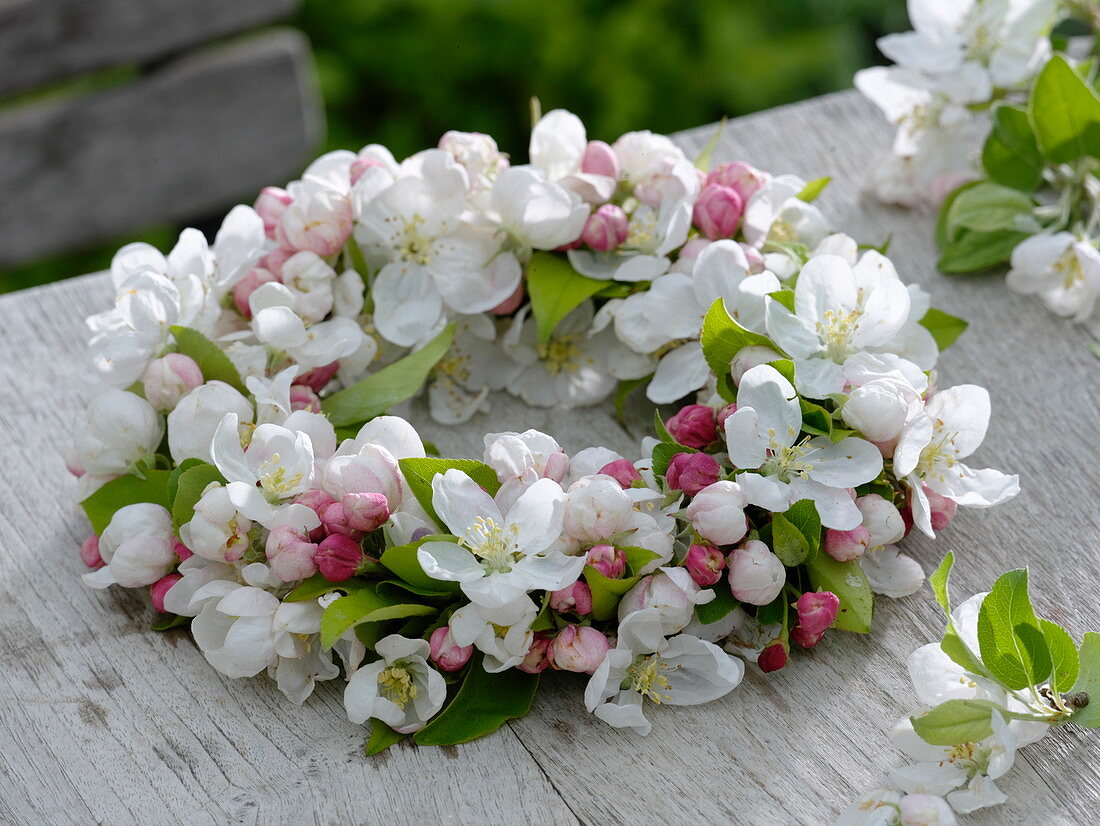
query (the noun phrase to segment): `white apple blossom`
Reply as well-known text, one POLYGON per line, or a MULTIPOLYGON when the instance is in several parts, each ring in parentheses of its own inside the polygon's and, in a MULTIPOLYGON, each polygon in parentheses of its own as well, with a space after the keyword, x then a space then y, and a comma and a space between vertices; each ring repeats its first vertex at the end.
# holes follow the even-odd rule
POLYGON ((792 175, 781 175, 772 179, 753 194, 745 205, 742 222, 742 232, 746 242, 760 250, 770 241, 785 243, 799 243, 811 248, 815 247, 829 234, 826 220, 818 208, 798 197, 806 185, 804 180, 792 175))
POLYGON ((686 634, 666 639, 663 633, 660 611, 654 607, 631 613, 620 625, 616 647, 610 650, 588 683, 585 693, 585 707, 600 719, 617 728, 629 728, 642 735, 648 734, 652 726, 644 716, 643 703, 646 698, 657 704, 693 705, 711 701, 725 695, 739 683, 744 673, 744 663, 728 655, 715 645, 686 634))
POLYGON ((710 603, 715 597, 714 591, 700 588, 685 568, 677 566, 663 568, 641 580, 622 597, 618 607, 618 617, 621 624, 633 613, 648 609, 657 609, 663 635, 668 636, 682 631, 692 620, 697 605, 710 603))
POLYGON ((234 413, 240 422, 252 421, 254 414, 252 403, 236 389, 226 383, 214 380, 196 388, 185 395, 167 416, 168 442, 172 458, 178 465, 190 457, 211 463, 211 446, 214 435, 227 413, 234 413))
POLYGON ((516 666, 522 662, 532 644, 534 637, 531 626, 538 613, 538 608, 529 597, 522 595, 515 599, 499 606, 489 607, 473 602, 463 606, 454 612, 450 621, 451 634, 457 645, 463 646, 472 645, 484 654, 483 667, 487 672, 497 673, 516 666))
POLYGON ((558 590, 575 581, 580 575, 584 562, 583 557, 569 558, 558 552, 546 552, 561 533, 564 495, 559 485, 550 479, 541 479, 531 485, 503 512, 499 503, 461 470, 452 469, 432 479, 433 505, 441 520, 458 539, 454 542, 435 541, 422 544, 416 553, 421 566, 431 578, 459 582, 464 593, 476 603, 491 608, 499 608, 514 601, 530 590, 558 590))
POLYGON ((586 203, 598 205, 610 200, 615 191, 617 179, 608 175, 583 172, 583 161, 588 142, 585 127, 577 116, 565 110, 551 110, 541 117, 532 130, 529 148, 530 164, 536 168, 550 181, 558 183, 576 194, 586 203))
POLYGON ((518 166, 502 171, 494 182, 491 197, 491 205, 501 228, 506 231, 521 249, 551 250, 572 243, 580 237, 589 214, 589 208, 576 193, 547 179, 536 167, 518 166))
POLYGON ((506 355, 497 340, 497 326, 487 314, 458 317, 455 321, 455 334, 450 349, 436 365, 428 389, 430 412, 433 419, 443 424, 462 424, 479 412, 489 412, 488 396, 491 391, 504 389, 508 382, 521 368, 506 355))
POLYGON ((1100 291, 1100 253, 1091 242, 1079 239, 1069 232, 1060 232, 1052 235, 1040 234, 1027 238, 1013 249, 1007 283, 1010 288, 1024 294, 1037 294, 1051 312, 1080 322, 1087 319, 1093 314, 1100 291))
POLYGON ((99 477, 110 477, 128 473, 137 461, 156 452, 164 434, 164 421, 151 404, 138 395, 111 387, 95 395, 77 419, 73 436, 75 455, 86 473, 99 477))
POLYGON ((862 516, 862 525, 867 529, 869 538, 866 551, 860 558, 860 563, 873 592, 897 598, 916 593, 924 582, 924 574, 918 562, 908 555, 901 553, 895 544, 905 536, 905 524, 899 511, 893 503, 876 494, 871 494, 857 498, 856 505, 862 516))
POLYGON ((498 501, 509 504, 539 479, 548 478, 559 483, 564 479, 569 467, 569 458, 552 437, 539 431, 531 429, 522 433, 508 432, 486 434, 484 438, 484 460, 496 473, 501 485, 497 495, 498 501))
POLYGON ((250 542, 248 534, 252 524, 251 520, 239 513, 233 504, 225 486, 213 482, 204 492, 194 507, 194 514, 189 522, 179 528, 180 539, 194 554, 209 560, 221 562, 232 562, 240 559, 250 542))
POLYGON ((737 481, 721 480, 704 488, 695 495, 685 511, 685 516, 697 533, 703 538, 717 545, 731 545, 743 538, 748 530, 748 522, 744 511, 750 501, 737 481))
POLYGON ((962 506, 987 507, 1007 501, 1019 492, 1019 478, 993 469, 973 469, 961 461, 974 453, 984 439, 990 418, 990 403, 988 391, 976 385, 960 385, 936 393, 928 402, 924 410, 908 423, 899 438, 894 453, 894 471, 897 477, 906 481, 910 491, 914 524, 929 536, 933 536, 928 499, 923 489, 924 485, 962 506))
POLYGON ((875 446, 862 439, 850 437, 834 443, 827 437, 800 438, 802 416, 797 394, 788 381, 771 365, 760 365, 746 372, 740 382, 737 399, 738 409, 725 420, 725 433, 730 459, 734 466, 751 472, 738 474, 737 481, 749 502, 779 513, 801 499, 813 499, 824 526, 847 531, 859 524, 862 517, 847 489, 874 480, 882 470, 882 455, 875 446))
POLYGON ((642 499, 623 489, 618 482, 606 475, 594 475, 580 478, 571 485, 565 496, 564 507, 563 532, 557 546, 569 554, 600 544, 640 547, 653 552, 657 556, 635 573, 650 574, 673 557, 673 533, 668 524, 662 524, 658 519, 662 514, 648 508, 649 496, 642 499))
POLYGON ((99 553, 106 565, 98 570, 83 575, 84 582, 91 587, 101 589, 116 583, 124 587, 133 588, 150 585, 164 576, 176 560, 171 514, 163 506, 147 503, 139 503, 125 506, 117 510, 99 538, 99 553))
POLYGON ((430 648, 428 641, 410 639, 394 634, 381 639, 374 648, 382 659, 356 670, 349 679, 344 695, 344 704, 351 722, 361 724, 372 718, 378 719, 398 732, 405 734, 419 730, 441 709, 446 697, 446 684, 441 674, 426 663, 430 648))
POLYGON ((327 365, 359 350, 366 335, 355 320, 337 315, 312 325, 299 314, 297 296, 285 285, 274 281, 259 286, 250 296, 249 303, 252 313, 251 327, 256 339, 277 353, 286 353, 305 371, 327 365))

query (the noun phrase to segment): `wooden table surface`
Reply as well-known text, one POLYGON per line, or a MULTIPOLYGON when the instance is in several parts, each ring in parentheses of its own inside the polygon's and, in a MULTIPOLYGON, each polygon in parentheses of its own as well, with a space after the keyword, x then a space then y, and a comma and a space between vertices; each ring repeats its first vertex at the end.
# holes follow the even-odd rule
MULTIPOLYGON (((935 637, 942 624, 930 593, 880 603, 872 636, 831 633, 823 644, 771 676, 750 667, 744 683, 724 699, 701 707, 654 709, 652 734, 644 738, 603 725, 582 708, 583 677, 547 673, 531 714, 485 739, 458 747, 416 748, 403 742, 374 760, 363 757, 364 729, 347 722, 341 702, 342 681, 326 682, 302 708, 291 705, 266 678, 230 681, 211 669, 185 633, 148 631, 148 602, 120 589, 100 593, 81 586, 78 548, 90 528, 72 499, 73 485, 59 456, 86 396, 83 316, 109 303, 107 277, 98 274, 0 298, 0 795, 0 822, 23 823, 669 823, 825 823, 862 791, 887 784, 887 769, 902 760, 885 739, 887 728, 915 702, 904 664, 908 652, 935 637)), ((745 160, 774 172, 834 176, 820 203, 837 228, 873 245, 892 237, 890 253, 903 277, 929 288, 937 307, 971 320, 970 331, 941 359, 941 385, 972 381, 989 387, 995 414, 977 461, 1021 474, 1022 493, 1010 504, 991 510, 965 510, 935 544, 916 536, 904 543, 929 572, 947 550, 955 550, 954 593, 963 596, 987 588, 996 575, 1014 566, 1031 565, 1039 610, 1079 634, 1099 627, 1097 585, 1100 581, 1100 450, 1096 445, 1100 361, 1089 351, 1090 331, 1052 318, 1036 301, 1008 292, 999 276, 945 278, 936 272, 931 217, 882 208, 860 194, 865 173, 891 132, 869 105, 851 91, 732 121, 714 155, 715 161, 745 160)), ((1002 785, 1011 801, 965 822, 996 824, 1095 823, 1100 802, 1100 736, 1063 729, 1023 751, 1002 785)), ((627 434, 606 411, 537 411, 501 397, 491 412, 456 430, 431 424, 422 407, 414 409, 414 423, 449 456, 479 456, 484 431, 537 427, 552 433, 571 451, 597 443, 632 453, 640 433, 627 434)), ((711 126, 677 136, 693 155, 714 131, 711 126)))

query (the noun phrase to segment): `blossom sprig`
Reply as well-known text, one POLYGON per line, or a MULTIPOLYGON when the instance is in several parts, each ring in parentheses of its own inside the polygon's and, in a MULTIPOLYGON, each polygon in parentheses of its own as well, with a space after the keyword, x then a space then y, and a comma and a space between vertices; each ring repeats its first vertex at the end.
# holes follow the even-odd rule
POLYGON ((1053 727, 1070 724, 1096 729, 1100 721, 1100 633, 1086 632, 1079 648, 1065 628, 1035 614, 1028 592, 1028 570, 1013 570, 999 577, 989 592, 978 594, 953 608, 948 585, 954 555, 948 554, 931 578, 933 590, 947 620, 942 641, 924 646, 909 655, 908 668, 922 709, 896 723, 890 735, 895 746, 917 763, 894 770, 890 776, 897 789, 877 789, 853 803, 841 816, 839 824, 955 824, 955 815, 1002 803, 1009 799, 995 783, 1012 768, 1017 750, 1044 737, 1053 727))

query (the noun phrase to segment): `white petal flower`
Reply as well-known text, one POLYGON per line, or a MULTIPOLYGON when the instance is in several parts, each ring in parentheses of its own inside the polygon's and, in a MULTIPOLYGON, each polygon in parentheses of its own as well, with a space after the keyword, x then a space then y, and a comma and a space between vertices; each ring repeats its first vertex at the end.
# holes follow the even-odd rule
POLYGON ((486 607, 475 602, 464 606, 455 611, 450 620, 451 633, 458 646, 473 645, 484 654, 483 666, 489 673, 497 673, 520 664, 529 651, 534 638, 531 626, 538 613, 538 608, 528 596, 521 596, 514 600, 497 607, 486 607))
POLYGON ((156 452, 164 433, 164 421, 148 401, 136 394, 112 388, 101 392, 93 397, 77 421, 74 431, 74 448, 76 456, 84 471, 95 476, 114 476, 126 474, 138 460, 156 452))
POLYGON ((1100 254, 1091 243, 1078 240, 1071 233, 1063 232, 1050 235, 1040 234, 1027 238, 1013 250, 1007 282, 1012 289, 1025 294, 1037 294, 1052 313, 1081 322, 1092 316, 1100 291, 1100 254))
POLYGON ((174 461, 178 464, 189 458, 196 458, 211 464, 211 446, 214 435, 227 413, 234 413, 241 422, 251 421, 254 415, 253 406, 239 391, 224 382, 210 381, 185 395, 167 418, 169 448, 174 461))
POLYGON ((361 724, 371 718, 378 719, 400 733, 409 733, 419 730, 441 709, 446 696, 446 684, 441 674, 426 663, 430 648, 428 641, 408 639, 395 634, 384 638, 377 643, 375 650, 383 659, 357 669, 349 679, 343 698, 350 722, 361 724))
POLYGON ((512 167, 502 172, 494 183, 492 193, 492 206, 501 225, 523 248, 550 250, 572 243, 580 237, 589 213, 589 208, 576 194, 562 186, 547 179, 538 169, 531 167, 512 167))
POLYGON ((115 583, 131 588, 150 585, 165 576, 176 560, 171 516, 165 507, 153 504, 139 503, 126 506, 117 510, 99 539, 99 553, 107 566, 83 576, 85 583, 94 588, 103 588, 115 583))

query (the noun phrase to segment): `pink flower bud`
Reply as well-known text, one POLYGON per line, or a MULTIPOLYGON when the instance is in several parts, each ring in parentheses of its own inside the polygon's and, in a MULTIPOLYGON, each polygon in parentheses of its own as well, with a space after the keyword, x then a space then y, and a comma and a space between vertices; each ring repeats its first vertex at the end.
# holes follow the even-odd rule
POLYGON ((768 673, 784 668, 788 661, 788 650, 786 645, 781 641, 777 641, 764 649, 759 656, 757 662, 762 672, 768 673))
POLYGON ((923 491, 928 499, 931 525, 934 531, 940 531, 946 529, 950 524, 957 512, 958 506, 955 501, 937 493, 927 486, 923 486, 923 491))
POLYGON ((550 593, 550 607, 555 611, 564 613, 571 612, 579 616, 585 616, 592 611, 592 596, 590 587, 584 581, 577 581, 566 588, 550 593))
POLYGON ((726 419, 736 411, 737 407, 736 402, 727 404, 717 411, 716 418, 716 422, 719 433, 724 433, 724 427, 726 419))
POLYGON ((843 562, 858 559, 864 555, 870 543, 870 533, 867 527, 862 524, 851 530, 843 531, 831 529, 827 530, 825 538, 825 550, 827 554, 838 561, 843 562))
POLYGON ((194 555, 193 551, 178 539, 174 541, 174 549, 178 559, 182 562, 194 555))
POLYGON ((619 579, 625 575, 627 563, 625 553, 621 548, 617 548, 611 545, 604 544, 595 546, 588 551, 586 563, 608 579, 619 579))
POLYGON ((798 619, 798 627, 808 634, 820 636, 830 627, 835 620, 839 609, 839 599, 833 592, 824 591, 820 592, 807 592, 801 595, 797 601, 796 608, 798 619))
POLYGON ((385 495, 380 493, 350 493, 343 496, 341 503, 344 517, 348 526, 353 530, 366 533, 375 530, 390 518, 390 509, 385 495))
POLYGON ((722 572, 726 565, 726 558, 715 546, 705 543, 695 543, 690 546, 684 561, 684 566, 697 584, 703 587, 707 587, 715 584, 720 580, 722 572))
POLYGON ((173 410, 183 396, 204 383, 203 375, 198 365, 191 357, 178 353, 168 353, 163 357, 153 360, 145 370, 142 380, 146 400, 157 410, 163 412, 173 410))
POLYGON ((70 474, 77 478, 84 476, 86 472, 79 457, 76 452, 75 447, 70 445, 66 449, 64 455, 64 461, 66 468, 70 474))
POLYGON ((296 254, 297 250, 284 247, 278 247, 257 261, 257 268, 266 270, 272 274, 276 280, 281 280, 282 276, 282 270, 284 263, 296 254))
POLYGON ((735 189, 717 184, 707 184, 700 193, 695 203, 693 211, 693 223, 706 237, 712 240, 732 237, 740 222, 744 204, 735 189))
POLYGON ((321 413, 321 401, 317 394, 308 386, 298 384, 291 387, 289 396, 292 410, 296 411, 301 410, 305 410, 314 413, 321 413))
POLYGON ((449 626, 442 626, 434 631, 430 638, 430 657, 434 664, 442 671, 456 671, 462 668, 469 660, 473 652, 473 645, 459 646, 453 639, 449 626))
POLYGON ((367 169, 374 167, 384 167, 380 160, 372 158, 357 157, 352 163, 350 167, 350 179, 352 184, 356 183, 367 169))
POLYGON ((312 543, 292 526, 278 526, 271 531, 266 542, 265 551, 273 573, 283 582, 293 582, 310 577, 318 571, 315 558, 319 546, 312 543))
POLYGON ((167 575, 148 587, 152 604, 155 610, 160 613, 165 613, 164 597, 174 584, 183 578, 181 574, 175 573, 167 575))
POLYGON ((353 576, 365 557, 358 542, 344 535, 337 533, 325 538, 317 548, 315 559, 317 569, 329 582, 342 582, 353 576))
POLYGON ((303 385, 308 387, 317 393, 321 392, 337 373, 339 369, 340 365, 339 361, 334 361, 326 365, 314 369, 300 375, 294 380, 294 386, 303 385))
POLYGON ((311 489, 302 494, 295 499, 296 503, 305 505, 311 509, 320 517, 325 509, 336 501, 333 497, 323 490, 317 489, 311 489))
POLYGON ((704 453, 678 453, 671 459, 665 477, 670 488, 682 491, 691 496, 698 494, 701 490, 718 481, 720 474, 720 467, 714 458, 704 453))
POLYGON ((595 211, 587 220, 582 233, 581 240, 594 250, 602 252, 608 251, 617 247, 625 241, 629 233, 627 217, 621 208, 612 204, 604 204, 595 211))
POLYGON ((707 184, 715 184, 731 188, 737 193, 743 204, 747 202, 752 195, 769 181, 770 177, 767 173, 758 170, 746 163, 736 162, 721 164, 710 172, 707 178, 707 184))
POLYGON ((522 281, 511 296, 495 307, 490 310, 490 313, 497 315, 508 315, 516 311, 523 302, 525 295, 524 287, 522 281))
POLYGON ((616 480, 624 489, 628 489, 632 487, 634 482, 641 480, 641 475, 637 469, 629 460, 623 459, 619 459, 605 465, 599 472, 600 474, 610 476, 616 480))
POLYGON ((666 421, 666 428, 671 436, 680 444, 695 448, 704 448, 716 441, 718 437, 715 412, 713 408, 704 405, 690 404, 682 408, 666 421))
POLYGON ((730 554, 728 561, 730 586, 732 595, 740 601, 754 605, 766 605, 774 601, 782 591, 786 581, 786 569, 782 561, 770 550, 766 544, 758 540, 748 540, 730 554))
POLYGON ((82 560, 86 566, 94 570, 101 568, 106 564, 100 555, 99 546, 99 537, 95 534, 91 534, 82 544, 80 554, 82 560))
POLYGON ((362 533, 351 526, 342 502, 335 502, 325 508, 320 516, 324 530, 330 535, 338 534, 346 536, 358 542, 362 537, 362 533))
POLYGON ((527 673, 536 674, 545 670, 550 664, 547 658, 547 653, 551 640, 545 632, 535 632, 533 641, 524 659, 516 668, 527 673))
POLYGON ((234 305, 240 314, 246 318, 251 320, 252 312, 249 301, 254 291, 264 284, 274 282, 278 280, 272 272, 261 267, 254 267, 239 281, 234 286, 232 292, 234 305))
POLYGON ((274 238, 275 230, 293 199, 287 191, 278 187, 266 187, 260 193, 254 205, 255 210, 263 220, 265 233, 268 238, 274 238))
POLYGON ((556 482, 561 482, 564 478, 568 471, 570 462, 568 455, 563 450, 558 450, 547 457, 545 466, 542 473, 542 478, 550 479, 556 482))
POLYGON ((602 141, 594 140, 588 143, 582 159, 581 172, 589 174, 600 175, 618 179, 620 168, 617 156, 611 146, 602 141))
POLYGON ((589 626, 568 625, 551 642, 547 651, 547 660, 556 669, 580 673, 593 674, 602 662, 611 646, 604 634, 589 626))

